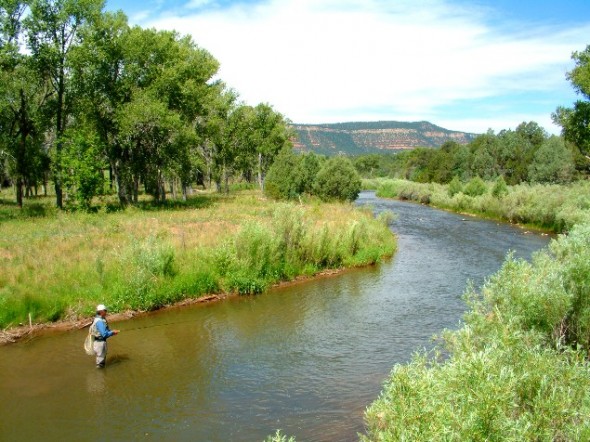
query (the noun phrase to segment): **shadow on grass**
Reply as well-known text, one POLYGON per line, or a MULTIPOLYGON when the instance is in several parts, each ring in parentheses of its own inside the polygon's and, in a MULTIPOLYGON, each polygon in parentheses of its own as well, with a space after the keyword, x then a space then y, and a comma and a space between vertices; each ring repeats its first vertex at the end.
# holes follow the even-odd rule
POLYGON ((210 207, 215 203, 228 198, 221 195, 215 194, 210 194, 206 195, 198 195, 189 197, 186 201, 178 200, 167 200, 162 202, 150 201, 140 201, 134 206, 145 211, 160 211, 175 210, 200 209, 210 207))
MULTIPOLYGON (((142 211, 152 212, 155 211, 176 211, 208 208, 221 201, 229 201, 234 199, 236 195, 209 194, 204 195, 194 195, 189 197, 186 201, 169 199, 163 202, 157 202, 150 200, 142 200, 132 206, 142 211)), ((0 198, 0 222, 11 220, 42 218, 54 215, 59 211, 53 205, 53 199, 32 201, 31 199, 26 199, 22 209, 18 207, 15 201, 5 198, 0 198)), ((84 211, 91 213, 95 213, 100 212, 102 208, 108 213, 116 213, 124 210, 124 207, 113 201, 109 201, 101 205, 95 205, 84 211)), ((67 208, 68 211, 73 209, 67 208)))
POLYGON ((18 219, 41 218, 46 217, 55 213, 55 209, 45 202, 32 202, 29 200, 25 201, 23 207, 19 208, 16 202, 4 198, 0 198, 0 222, 18 219))

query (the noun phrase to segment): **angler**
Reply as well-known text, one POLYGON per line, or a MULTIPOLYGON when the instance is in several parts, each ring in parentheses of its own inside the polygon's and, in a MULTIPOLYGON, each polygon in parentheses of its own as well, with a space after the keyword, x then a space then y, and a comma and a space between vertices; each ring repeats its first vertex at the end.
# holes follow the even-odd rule
POLYGON ((106 305, 100 304, 97 307, 97 312, 91 327, 90 332, 94 337, 93 348, 96 355, 96 364, 97 368, 103 368, 105 365, 107 350, 107 339, 114 335, 118 334, 120 330, 110 330, 109 326, 106 319, 107 313, 106 305))

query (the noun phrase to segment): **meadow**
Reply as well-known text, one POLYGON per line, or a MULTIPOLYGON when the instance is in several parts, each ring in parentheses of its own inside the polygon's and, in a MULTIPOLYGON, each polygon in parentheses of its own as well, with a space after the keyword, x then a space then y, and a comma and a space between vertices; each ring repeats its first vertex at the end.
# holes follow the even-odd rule
POLYGON ((258 191, 246 190, 229 195, 203 194, 193 196, 186 202, 170 201, 164 204, 155 204, 145 201, 138 206, 116 211, 109 204, 100 205, 95 213, 57 211, 42 199, 27 205, 22 211, 4 201, 0 205, 0 264, 3 270, 0 276, 0 328, 5 329, 28 322, 29 313, 35 323, 77 319, 92 314, 96 303, 106 303, 113 312, 129 310, 153 310, 185 299, 220 293, 257 294, 273 284, 303 276, 312 276, 323 270, 374 264, 395 251, 395 240, 387 225, 388 217, 375 219, 369 209, 357 208, 350 204, 323 203, 313 200, 303 203, 279 203, 265 199, 258 191))

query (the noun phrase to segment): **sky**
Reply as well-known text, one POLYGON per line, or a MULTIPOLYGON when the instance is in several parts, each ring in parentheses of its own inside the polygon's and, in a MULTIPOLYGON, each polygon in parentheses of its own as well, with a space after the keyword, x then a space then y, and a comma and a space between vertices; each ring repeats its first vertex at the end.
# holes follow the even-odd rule
POLYGON ((570 106, 578 98, 566 78, 567 71, 573 69, 572 52, 583 51, 590 42, 590 0, 389 0, 172 0, 108 0, 107 10, 124 10, 132 24, 190 34, 199 46, 209 51, 220 63, 219 78, 236 91, 245 104, 268 103, 295 123, 314 124, 353 121, 397 120, 402 121, 428 121, 449 129, 479 133, 514 128, 523 121, 536 121, 550 133, 559 133, 559 128, 552 123, 551 114, 559 106, 570 106))

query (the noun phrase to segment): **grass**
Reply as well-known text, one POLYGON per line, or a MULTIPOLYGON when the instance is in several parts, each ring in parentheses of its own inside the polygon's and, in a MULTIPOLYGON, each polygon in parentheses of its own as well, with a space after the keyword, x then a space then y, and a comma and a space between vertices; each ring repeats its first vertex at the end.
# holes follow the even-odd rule
POLYGON ((432 183, 418 183, 402 180, 383 179, 376 183, 374 179, 370 184, 377 189, 377 196, 413 201, 461 213, 467 213, 483 217, 531 226, 560 233, 569 231, 575 225, 590 221, 590 181, 581 181, 567 185, 522 184, 515 186, 507 186, 503 192, 497 192, 497 183, 485 183, 480 195, 471 195, 469 182, 459 191, 452 189, 447 185, 432 183))
POLYGON ((137 207, 114 211, 105 203, 94 213, 61 212, 51 208, 51 200, 40 199, 34 203, 45 209, 32 216, 9 204, 0 204, 0 264, 3 270, 0 276, 0 329, 27 322, 29 313, 35 322, 75 319, 91 313, 98 302, 106 303, 113 311, 155 309, 187 298, 222 292, 249 294, 262 292, 271 284, 304 275, 313 275, 324 269, 372 264, 393 253, 396 243, 385 222, 374 219, 369 211, 342 204, 321 204, 313 201, 302 205, 266 201, 257 191, 251 190, 228 196, 212 194, 194 196, 186 202, 171 201, 160 205, 143 202, 137 207))

